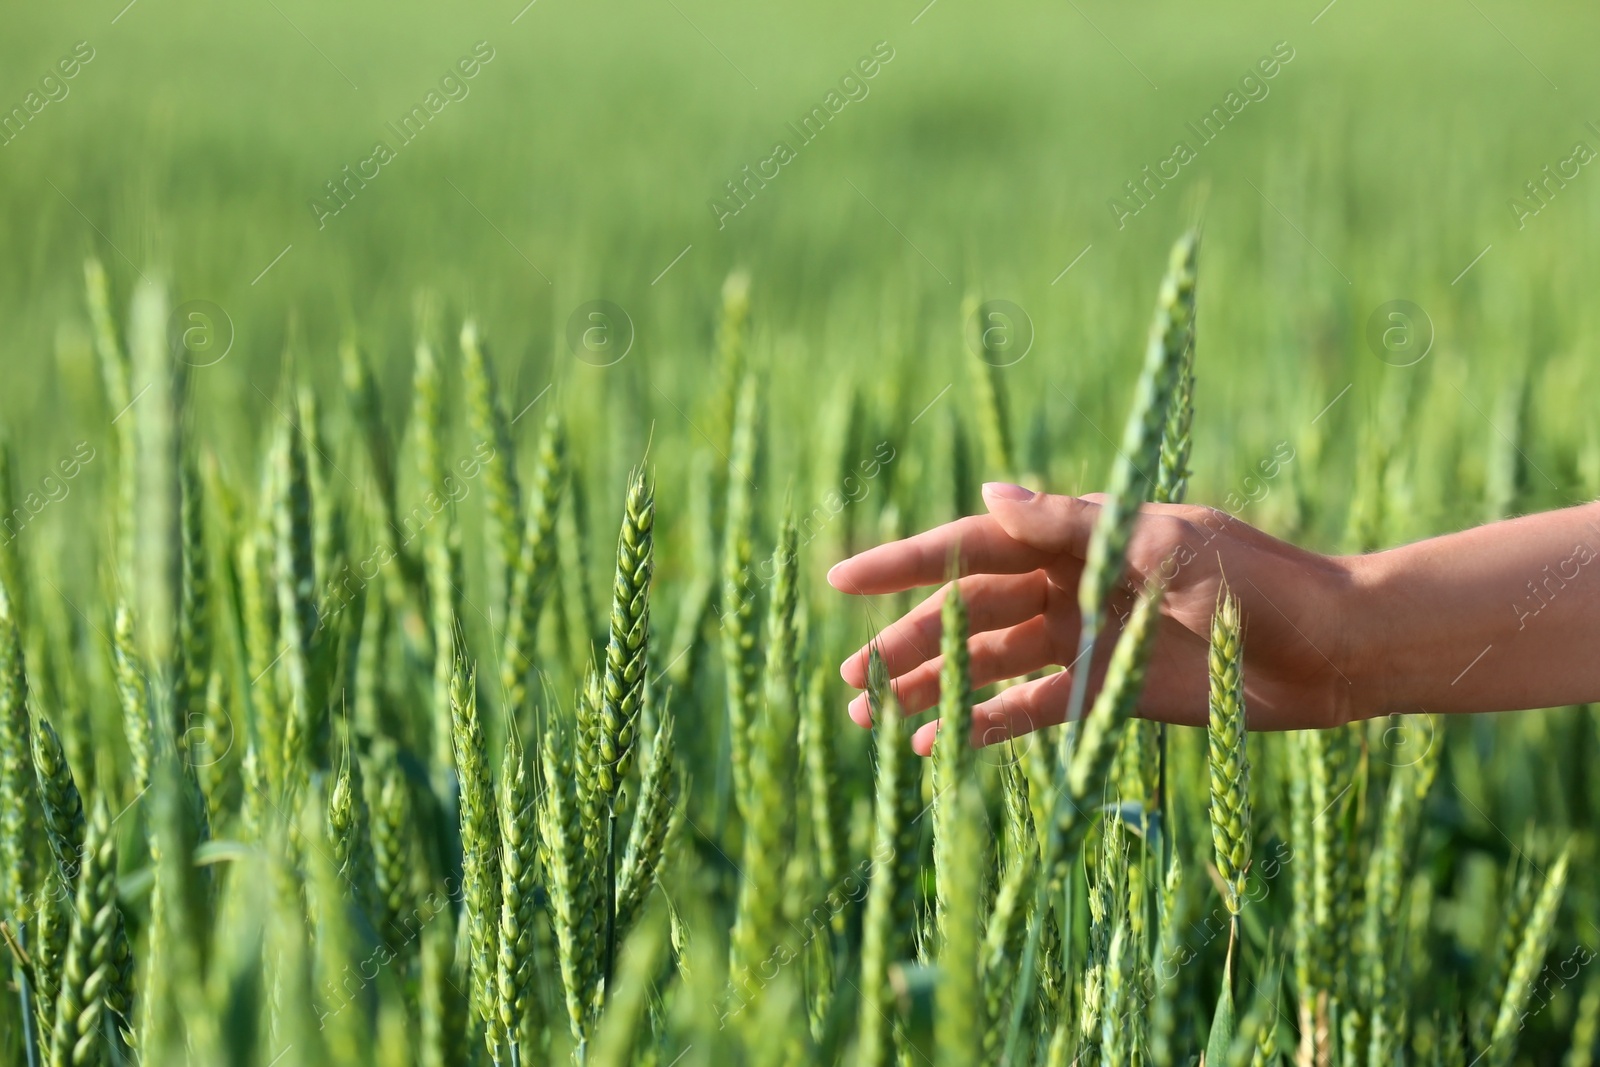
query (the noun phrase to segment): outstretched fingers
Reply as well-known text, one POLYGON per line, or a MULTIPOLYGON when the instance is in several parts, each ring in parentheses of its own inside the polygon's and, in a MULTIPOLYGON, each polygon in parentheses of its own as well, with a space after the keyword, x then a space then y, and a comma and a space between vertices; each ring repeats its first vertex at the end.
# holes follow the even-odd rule
MULTIPOLYGON (((871 652, 875 647, 891 677, 898 677, 939 654, 942 633, 941 612, 950 587, 946 586, 934 593, 844 661, 840 676, 855 689, 865 689, 871 652)), ((958 590, 968 609, 969 635, 1006 628, 1045 613, 1052 590, 1045 572, 1036 571, 1021 575, 972 575, 957 582, 958 590)))
POLYGON ((978 573, 1017 574, 1036 570, 1048 563, 1049 554, 1011 538, 994 517, 985 515, 959 519, 913 536, 869 549, 834 566, 827 575, 830 585, 843 592, 860 595, 873 595, 899 592, 914 587, 939 583, 948 578, 952 559, 957 561, 959 575, 978 573))
MULTIPOLYGON (((1052 663, 1060 644, 1044 617, 1036 616, 1010 628, 976 635, 968 640, 971 684, 974 689, 1040 669, 1052 663)), ((940 673, 943 667, 943 657, 936 657, 917 666, 894 681, 893 687, 903 714, 909 716, 920 714, 938 703, 940 692, 940 673)), ((851 700, 849 711, 852 720, 865 727, 871 725, 866 693, 851 700)))
MULTIPOLYGON (((1010 687, 974 708, 970 742, 974 747, 981 748, 1026 735, 1064 720, 1071 687, 1072 673, 1064 670, 1045 677, 1010 687)), ((921 726, 913 735, 912 747, 919 755, 930 756, 940 723, 935 720, 921 726)))

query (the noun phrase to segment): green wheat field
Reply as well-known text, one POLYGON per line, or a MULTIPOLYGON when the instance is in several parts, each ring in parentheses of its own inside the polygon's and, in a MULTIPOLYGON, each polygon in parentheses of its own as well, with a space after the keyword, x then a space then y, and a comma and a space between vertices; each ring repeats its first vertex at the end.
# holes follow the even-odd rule
POLYGON ((1117 495, 1127 519, 1096 532, 1110 562, 1084 579, 1104 600, 1139 500, 1205 503, 1320 551, 1368 551, 1493 519, 1600 497, 1600 196, 1600 16, 1591 5, 1464 0, 1118 5, 1089 0, 755 6, 697 0, 208 5, 99 0, 9 10, 0 52, 0 1062, 22 1065, 654 1065, 1591 1065, 1600 1039, 1597 708, 1456 719, 1395 715, 1320 733, 1247 733, 1237 604, 1219 603, 1211 644, 1209 726, 1159 728, 1134 717, 1158 589, 1119 626, 1107 681, 1083 722, 972 750, 965 610, 945 601, 940 746, 923 760, 878 669, 870 732, 850 723, 838 665, 908 604, 840 596, 822 578, 846 554, 982 509, 983 481, 1117 495))

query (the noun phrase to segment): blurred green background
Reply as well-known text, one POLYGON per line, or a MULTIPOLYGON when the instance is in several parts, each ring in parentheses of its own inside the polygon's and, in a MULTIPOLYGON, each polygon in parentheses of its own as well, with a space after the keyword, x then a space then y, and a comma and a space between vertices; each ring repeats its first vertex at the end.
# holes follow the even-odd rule
MULTIPOLYGON (((81 284, 85 255, 104 260, 121 303, 141 273, 167 279, 173 303, 205 299, 224 309, 236 333, 230 354, 194 376, 196 430, 238 474, 251 460, 286 351, 319 388, 335 382, 337 341, 355 334, 380 363, 396 420, 404 413, 418 292, 437 296, 445 338, 466 313, 485 324, 515 413, 549 384, 574 417, 604 427, 584 455, 615 483, 649 440, 668 466, 701 441, 692 422, 708 388, 719 283, 734 268, 751 273, 757 360, 771 364, 776 470, 797 478, 850 386, 892 397, 910 448, 942 453, 949 415, 908 422, 946 383, 965 382, 962 297, 1009 299, 1027 311, 1037 336, 1027 358, 1005 370, 1025 469, 1058 487, 1090 486, 1105 466, 1125 405, 1165 246, 1191 220, 1203 218, 1196 499, 1219 503, 1279 440, 1295 440, 1325 403, 1321 519, 1282 514, 1292 503, 1270 495, 1246 516, 1330 546, 1341 543, 1359 455, 1392 452, 1403 478, 1384 541, 1599 492, 1589 411, 1599 179, 1586 167, 1521 229, 1508 201, 1581 141, 1600 148, 1594 7, 1574 3, 1521 7, 1500 2, 1227 4, 814 4, 792 9, 673 0, 601 4, 317 5, 291 0, 220 6, 137 1, 18 8, 0 45, 0 106, 17 106, 79 41, 95 56, 0 152, 5 387, 0 402, 24 485, 116 414, 98 409, 81 284), (1122 229, 1107 204, 1282 42, 1295 58, 1122 229), (894 52, 867 87, 721 230, 708 202, 759 160, 880 41, 894 52), (494 58, 321 230, 309 202, 362 158, 480 41, 494 58), (598 297, 625 308, 637 335, 627 360, 602 370, 574 359, 564 337, 574 308, 598 297), (1370 315, 1395 298, 1421 306, 1435 339, 1421 364, 1395 369, 1374 356, 1365 337, 1370 315)), ((94 526, 88 505, 74 501, 49 521, 94 526)), ((938 401, 960 407, 964 385, 938 401)))

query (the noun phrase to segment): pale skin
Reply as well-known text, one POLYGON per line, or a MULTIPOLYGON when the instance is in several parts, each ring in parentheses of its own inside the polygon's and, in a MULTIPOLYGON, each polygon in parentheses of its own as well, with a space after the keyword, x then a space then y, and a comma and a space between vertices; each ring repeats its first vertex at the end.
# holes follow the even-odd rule
MULTIPOLYGON (((1210 621, 1224 577, 1244 609, 1246 714, 1252 730, 1325 728, 1384 714, 1490 712, 1562 706, 1600 698, 1600 502, 1511 519, 1366 555, 1328 556, 1298 548, 1215 509, 1180 505, 1145 505, 1130 546, 1127 571, 1089 672, 1091 697, 1135 590, 1154 580, 1165 584, 1162 617, 1138 714, 1149 719, 1192 725, 1206 722, 1206 657, 1210 621)), ((953 560, 969 611, 972 680, 975 688, 1060 665, 1069 668, 1003 690, 974 709, 973 744, 988 745, 1064 720, 1079 643, 1078 583, 1101 498, 1043 494, 1004 483, 988 483, 982 495, 989 510, 861 553, 834 566, 827 578, 837 590, 864 596, 947 584, 953 560)), ((941 588, 842 663, 844 681, 864 689, 870 644, 877 644, 906 715, 925 713, 938 701, 941 588)), ((929 720, 914 731, 913 748, 929 754, 938 722, 929 720)), ((864 693, 848 705, 853 721, 870 726, 864 693)))

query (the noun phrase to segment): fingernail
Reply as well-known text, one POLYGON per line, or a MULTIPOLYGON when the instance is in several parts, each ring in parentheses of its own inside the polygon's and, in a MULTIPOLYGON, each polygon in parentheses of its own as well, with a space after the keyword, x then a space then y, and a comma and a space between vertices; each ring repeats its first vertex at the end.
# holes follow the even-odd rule
POLYGON ((984 495, 1006 500, 1023 501, 1030 500, 1036 495, 1034 491, 1015 484, 1002 482, 992 482, 984 484, 982 488, 984 495))

